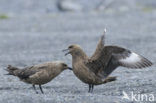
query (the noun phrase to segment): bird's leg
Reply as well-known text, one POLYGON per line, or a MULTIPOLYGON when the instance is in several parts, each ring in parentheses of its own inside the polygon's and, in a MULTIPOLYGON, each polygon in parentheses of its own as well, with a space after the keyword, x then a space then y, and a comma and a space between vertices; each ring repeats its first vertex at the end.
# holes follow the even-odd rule
POLYGON ((38 93, 34 84, 32 85, 36 93, 37 95, 38 93))
POLYGON ((91 94, 93 92, 94 86, 92 83, 91 88, 91 94))
POLYGON ((44 94, 44 93, 40 84, 39 87, 41 91, 42 94, 44 94))
POLYGON ((91 84, 89 84, 89 88, 88 92, 91 92, 91 84))

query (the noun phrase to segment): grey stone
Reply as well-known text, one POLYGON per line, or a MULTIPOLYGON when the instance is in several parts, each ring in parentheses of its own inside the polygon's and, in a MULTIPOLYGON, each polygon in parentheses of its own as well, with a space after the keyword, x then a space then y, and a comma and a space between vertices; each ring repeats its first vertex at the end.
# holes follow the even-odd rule
POLYGON ((82 10, 82 6, 81 5, 74 2, 74 0, 59 0, 57 4, 59 10, 62 11, 81 11, 82 10))

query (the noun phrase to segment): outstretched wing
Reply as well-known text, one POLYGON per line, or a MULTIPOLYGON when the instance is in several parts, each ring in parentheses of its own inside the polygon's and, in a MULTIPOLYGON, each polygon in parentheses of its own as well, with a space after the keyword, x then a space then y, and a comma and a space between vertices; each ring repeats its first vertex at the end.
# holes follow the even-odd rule
POLYGON ((127 53, 127 55, 119 54, 115 54, 113 55, 116 60, 118 61, 120 66, 123 66, 129 68, 137 68, 135 69, 140 68, 140 69, 146 67, 153 65, 152 64, 152 62, 151 62, 147 59, 142 56, 130 51, 130 52, 127 53))
POLYGON ((96 49, 94 53, 88 60, 89 61, 85 61, 87 67, 89 68, 96 74, 100 69, 102 66, 104 68, 107 64, 109 60, 111 57, 111 55, 108 55, 109 52, 104 51, 105 37, 106 29, 105 27, 103 34, 98 42, 96 49), (106 58, 108 59, 105 59, 106 58))
POLYGON ((91 58, 92 59, 96 59, 97 58, 104 47, 105 39, 106 28, 105 27, 103 34, 100 39, 98 43, 95 51, 91 58))
POLYGON ((98 75, 104 77, 106 77, 111 73, 119 66, 123 66, 129 68, 142 68, 147 67, 152 65, 152 62, 151 62, 147 59, 133 52, 131 52, 131 51, 120 47, 114 46, 105 46, 102 50, 98 55, 98 57, 95 57, 97 58, 92 60, 92 59, 87 62, 89 63, 86 63, 89 68, 98 75))

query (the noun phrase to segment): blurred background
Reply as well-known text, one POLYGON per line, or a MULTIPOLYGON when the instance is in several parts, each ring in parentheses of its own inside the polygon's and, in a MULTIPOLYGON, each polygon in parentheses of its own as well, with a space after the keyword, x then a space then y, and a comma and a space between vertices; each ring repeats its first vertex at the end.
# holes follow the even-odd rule
POLYGON ((91 103, 131 103, 133 102, 121 100, 122 92, 123 90, 128 92, 135 91, 138 93, 153 93, 156 97, 156 79, 156 72, 154 66, 153 67, 141 70, 135 70, 123 68, 119 68, 111 75, 117 76, 119 80, 104 85, 96 86, 93 94, 86 93, 89 87, 77 79, 71 71, 65 71, 51 82, 43 86, 45 93, 44 95, 34 93, 32 86, 19 81, 17 77, 3 75, 7 72, 4 70, 7 66, 9 64, 23 68, 27 66, 49 61, 60 60, 65 61, 71 67, 71 56, 67 56, 65 57, 61 50, 67 48, 71 44, 79 44, 89 56, 94 52, 97 42, 103 32, 104 28, 107 28, 106 39, 106 45, 119 45, 141 54, 150 60, 155 63, 156 59, 156 0, 0 0, 0 103, 46 103, 67 103, 80 103, 78 102, 86 103, 90 102, 91 103))
POLYGON ((152 11, 156 6, 155 0, 117 0, 119 1, 113 0, 75 0, 45 0, 47 1, 39 0, 26 0, 28 1, 20 0, 1 0, 0 3, 0 7, 1 13, 12 14, 42 14, 55 13, 59 13, 64 11, 69 12, 71 11, 76 12, 84 12, 99 11, 108 12, 108 10, 113 12, 114 11, 122 12, 125 11, 141 10, 146 11, 152 11))

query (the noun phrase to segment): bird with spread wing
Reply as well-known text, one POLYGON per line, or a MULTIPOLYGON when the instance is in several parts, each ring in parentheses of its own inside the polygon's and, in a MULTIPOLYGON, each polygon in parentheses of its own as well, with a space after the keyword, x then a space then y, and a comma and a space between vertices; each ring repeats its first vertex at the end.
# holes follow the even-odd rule
POLYGON ((104 33, 101 37, 97 45, 96 49, 94 53, 91 57, 88 57, 86 54, 79 45, 75 44, 69 46, 68 49, 63 50, 68 52, 64 55, 71 54, 72 56, 72 61, 73 71, 76 76, 83 82, 89 85, 89 92, 92 92, 94 87, 94 85, 98 85, 113 81, 117 80, 116 79, 116 77, 109 77, 109 76, 117 67, 121 66, 129 68, 138 69, 139 69, 151 66, 152 64, 153 63, 144 57, 134 52, 124 48, 117 46, 112 46, 114 45, 109 46, 105 46, 105 36, 106 30, 105 28, 104 33))

